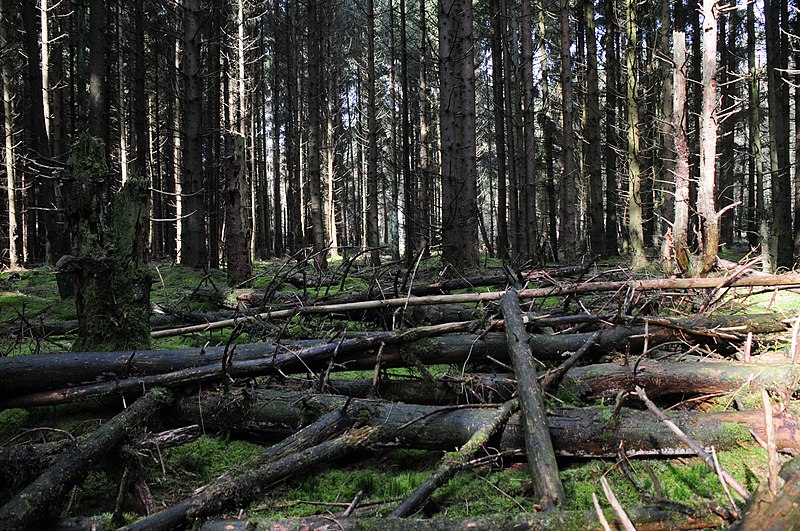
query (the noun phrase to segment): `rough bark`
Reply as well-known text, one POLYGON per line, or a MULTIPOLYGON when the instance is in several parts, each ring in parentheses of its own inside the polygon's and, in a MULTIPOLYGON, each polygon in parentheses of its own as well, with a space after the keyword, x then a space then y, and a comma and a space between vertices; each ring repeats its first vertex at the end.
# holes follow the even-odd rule
POLYGON ((124 438, 140 427, 150 416, 169 403, 173 398, 171 393, 162 389, 154 389, 127 409, 99 428, 88 439, 69 451, 36 480, 13 498, 0 509, 0 529, 15 530, 29 528, 60 505, 66 497, 67 491, 87 475, 92 467, 124 438))
POLYGON ((585 133, 586 151, 586 164, 588 168, 589 191, 588 196, 589 224, 589 237, 591 252, 602 256, 606 256, 606 230, 604 224, 602 164, 601 153, 602 146, 600 130, 600 123, 601 117, 599 100, 600 96, 598 75, 597 42, 594 0, 585 1, 584 10, 587 54, 586 77, 587 90, 586 99, 586 129, 585 133))
POLYGON ((716 6, 717 0, 703 0, 702 8, 703 12, 703 94, 701 120, 701 149, 700 154, 701 176, 698 188, 697 207, 702 226, 702 253, 697 273, 705 275, 714 265, 718 251, 720 234, 718 215, 715 205, 717 132, 717 83, 716 79, 717 69, 717 22, 718 10, 716 6))
POLYGON ((200 493, 123 528, 127 531, 144 530, 166 530, 191 526, 196 519, 220 513, 224 510, 239 507, 244 507, 259 496, 278 480, 302 473, 311 468, 341 457, 355 450, 380 441, 387 433, 379 428, 364 428, 341 434, 358 419, 360 411, 346 412, 346 406, 340 410, 335 410, 264 452, 239 470, 230 471, 206 487, 200 493))
POLYGON ((613 14, 615 7, 615 0, 605 0, 604 5, 606 28, 605 46, 606 64, 605 130, 604 151, 606 182, 605 230, 606 240, 606 251, 611 256, 618 256, 617 225, 618 186, 617 181, 617 90, 619 67, 617 41, 617 26, 613 14))
MULTIPOLYGON (((84 385, 99 381, 123 380, 136 377, 166 373, 210 364, 220 366, 226 346, 157 351, 156 350, 105 352, 85 352, 73 354, 49 354, 0 358, 0 376, 5 380, 0 392, 1 397, 19 396, 47 389, 84 385)), ((407 344, 398 346, 387 344, 382 355, 382 365, 398 367, 411 354, 424 363, 462 363, 466 360, 481 361, 490 356, 507 360, 503 336, 499 333, 483 334, 479 337, 471 334, 455 334, 412 341, 420 338, 412 333, 406 336, 407 344)), ((648 324, 648 345, 652 347, 664 342, 692 337, 696 340, 717 342, 718 327, 733 327, 739 334, 784 331, 786 326, 772 315, 746 319, 716 320, 660 321, 672 327, 648 324)), ((558 335, 532 335, 529 344, 535 357, 541 360, 557 360, 563 352, 578 350, 593 333, 558 335)), ((644 325, 626 327, 620 326, 601 332, 589 355, 631 348, 642 348, 644 325)), ((233 362, 275 358, 277 345, 265 342, 253 344, 239 344, 231 354, 233 362)), ((375 355, 367 340, 349 356, 340 348, 338 362, 348 369, 374 367, 375 355)), ((319 341, 282 342, 277 351, 299 352, 304 348, 325 346, 319 341)), ((306 371, 301 363, 283 367, 287 371, 306 371)), ((382 340, 391 337, 390 333, 374 335, 382 340)), ((339 341, 326 346, 334 349, 339 341)), ((462 325, 467 330, 474 323, 462 325)), ((342 343, 346 349, 350 343, 342 343)))
POLYGON ((499 410, 496 417, 489 423, 476 432, 465 445, 461 447, 455 455, 446 455, 432 475, 418 487, 391 513, 391 517, 405 517, 412 514, 422 508, 427 500, 437 488, 445 484, 463 467, 467 464, 474 454, 478 452, 494 433, 503 427, 511 415, 519 406, 516 400, 504 404, 499 410))
POLYGON ((626 0, 626 85, 627 115, 627 151, 628 173, 628 234, 631 257, 631 266, 635 269, 644 267, 647 263, 644 239, 642 193, 642 178, 640 166, 640 120, 639 113, 640 97, 639 77, 637 51, 640 46, 637 20, 638 2, 634 0, 626 0))
POLYGON ((62 194, 65 200, 67 220, 72 234, 73 254, 62 257, 58 263, 58 271, 73 287, 78 318, 79 330, 78 340, 73 344, 73 350, 120 350, 130 348, 146 348, 150 345, 149 329, 150 275, 146 265, 148 254, 147 244, 149 191, 146 182, 138 178, 129 179, 120 191, 111 198, 110 179, 105 158, 105 147, 99 139, 84 135, 74 142, 69 161, 70 175, 64 178, 62 194))
MULTIPOLYGON (((3 97, 4 133, 4 159, 6 174, 6 191, 8 214, 8 247, 9 267, 13 270, 19 266, 20 253, 17 248, 17 241, 19 237, 17 225, 16 186, 15 170, 14 129, 13 119, 14 113, 13 96, 10 84, 12 75, 10 65, 10 61, 4 58, 0 67, 0 77, 2 75, 3 97)), ((4 5, 0 1, 0 49, 7 50, 9 46, 6 27, 8 23, 4 5)))
POLYGON ((558 468, 546 423, 546 415, 541 389, 539 385, 533 357, 529 344, 529 338, 523 323, 516 290, 510 289, 503 297, 502 308, 506 325, 505 329, 509 355, 515 372, 521 410, 525 420, 524 434, 528 466, 533 480, 534 493, 545 508, 552 509, 564 502, 564 490, 558 475, 558 468))
POLYGON ((250 248, 250 228, 248 224, 247 193, 245 150, 245 137, 229 132, 225 132, 225 241, 227 264, 227 277, 228 285, 236 285, 252 277, 252 268, 250 248))
POLYGON ((522 247, 522 256, 530 259, 538 256, 538 235, 537 196, 536 192, 538 179, 536 158, 536 137, 535 133, 536 125, 534 96, 533 59, 534 54, 533 41, 533 25, 532 0, 522 0, 520 17, 521 61, 523 91, 522 89, 523 103, 522 115, 523 119, 523 142, 524 178, 522 199, 520 207, 522 212, 524 241, 522 247))
POLYGON ((442 186, 442 254, 443 260, 459 269, 477 266, 479 261, 477 215, 477 185, 475 123, 475 100, 472 2, 465 0, 439 0, 440 114, 442 186))
POLYGON ((800 497, 800 458, 796 457, 784 465, 780 473, 783 483, 776 496, 771 493, 766 480, 763 481, 756 494, 752 496, 744 510, 742 517, 731 529, 735 531, 741 531, 753 529, 790 529, 795 528, 800 520, 800 505, 798 501, 800 497))
POLYGON ((490 3, 491 15, 492 93, 493 97, 493 112, 494 138, 497 169, 497 233, 496 244, 497 256, 506 260, 510 255, 507 216, 507 183, 506 160, 506 135, 505 131, 503 63, 503 40, 505 24, 503 19, 500 0, 494 0, 490 3))
MULTIPOLYGON (((265 390, 246 390, 246 396, 237 392, 229 395, 206 394, 181 398, 169 413, 168 421, 176 426, 199 423, 201 415, 206 431, 243 433, 269 441, 290 435, 321 416, 350 400, 350 407, 366 407, 372 410, 371 423, 397 432, 394 441, 401 447, 450 451, 465 444, 474 433, 496 416, 497 408, 493 406, 475 405, 458 408, 402 404, 378 400, 351 399, 335 395, 315 395, 265 390)), ((628 455, 682 456, 692 454, 677 441, 673 433, 648 411, 622 409, 618 418, 613 418, 613 407, 553 409, 547 418, 554 449, 558 456, 615 457, 621 446, 628 455)), ((759 409, 724 413, 670 412, 669 417, 700 445, 722 450, 753 443, 750 430, 766 441, 766 433, 763 411, 759 409)), ((800 433, 795 429, 798 418, 787 412, 774 415, 777 450, 788 453, 800 453, 800 433)), ((522 419, 516 414, 510 419, 498 440, 493 442, 501 451, 524 449, 522 419)))
POLYGON ((574 94, 572 76, 572 42, 570 36, 570 0, 559 0, 560 12, 559 16, 560 26, 561 84, 562 94, 562 174, 560 188, 560 221, 559 244, 566 260, 571 262, 578 254, 579 248, 577 208, 579 190, 577 184, 577 171, 575 159, 575 139, 573 123, 574 118, 573 103, 574 94))

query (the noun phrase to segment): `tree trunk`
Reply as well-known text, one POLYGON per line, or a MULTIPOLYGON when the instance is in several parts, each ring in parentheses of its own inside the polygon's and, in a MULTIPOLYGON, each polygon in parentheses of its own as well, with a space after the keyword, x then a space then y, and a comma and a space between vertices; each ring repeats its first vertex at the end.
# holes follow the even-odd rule
POLYGON ((206 210, 204 201, 202 172, 203 158, 201 132, 202 111, 201 48, 201 0, 184 0, 183 56, 184 94, 182 126, 184 134, 183 138, 181 182, 182 210, 179 222, 182 226, 180 263, 196 268, 207 268, 208 256, 206 242, 205 217, 206 210))
POLYGON ((606 117, 604 146, 604 157, 606 166, 605 209, 605 249, 609 256, 618 256, 618 242, 617 235, 618 227, 617 214, 618 192, 617 171, 618 150, 617 143, 617 103, 619 68, 618 50, 616 45, 617 37, 617 27, 614 14, 615 8, 615 0, 605 0, 604 5, 606 27, 605 48, 606 64, 606 78, 605 117, 606 117))
POLYGON ((641 192, 642 180, 640 165, 640 135, 639 102, 640 94, 638 65, 637 56, 639 44, 637 17, 637 0, 626 0, 626 64, 627 136, 628 188, 628 228, 629 250, 631 257, 631 265, 635 270, 644 267, 647 263, 647 259, 644 244, 643 213, 642 196, 641 192))
POLYGON ((606 232, 603 219, 603 188, 601 150, 599 88, 597 57, 597 45, 594 0, 586 0, 585 7, 587 59, 586 74, 587 91, 586 98, 586 132, 585 132, 589 181, 588 207, 589 211, 589 227, 590 247, 593 254, 606 255, 606 232))
POLYGON ((716 262, 719 244, 719 224, 718 215, 715 205, 717 125, 716 98, 717 84, 716 78, 717 70, 717 0, 703 0, 702 8, 703 12, 703 98, 701 118, 701 177, 698 188, 697 209, 702 223, 702 253, 697 273, 702 274, 709 272, 716 262))
POLYGON ((542 392, 538 382, 533 356, 529 344, 529 337, 523 324, 517 291, 511 288, 503 297, 502 309, 505 320, 508 351, 518 383, 519 402, 524 420, 524 437, 528 466, 533 482, 535 495, 540 503, 549 511, 565 502, 563 487, 559 478, 558 468, 548 430, 542 392))
POLYGON ((127 436, 137 429, 153 414, 173 400, 171 392, 161 389, 154 389, 131 406, 95 431, 88 439, 70 450, 36 480, 13 498, 0 509, 0 529, 14 530, 31 528, 46 515, 52 514, 66 500, 68 490, 79 483, 101 459, 127 436))
POLYGON ((307 171, 310 188, 310 196, 311 218, 314 260, 316 267, 321 271, 327 270, 327 246, 323 207, 323 197, 321 167, 321 111, 324 89, 322 81, 323 76, 322 67, 322 24, 319 18, 317 0, 310 0, 307 4, 308 28, 308 142, 307 171))
POLYGON ((246 165, 245 156, 245 138, 237 134, 225 132, 225 140, 225 251, 227 259, 227 284, 233 286, 252 277, 252 266, 250 258, 250 245, 247 203, 247 182, 244 174, 246 165))
POLYGON ((370 249, 370 264, 376 266, 380 265, 378 209, 378 135, 376 89, 375 38, 375 23, 374 0, 367 0, 367 100, 367 142, 368 146, 367 163, 367 186, 366 239, 367 245, 370 249))
POLYGON ((687 122, 686 101, 687 97, 686 58, 686 33, 677 29, 673 34, 674 58, 674 106, 675 112, 673 126, 675 138, 675 202, 673 227, 674 249, 674 257, 680 273, 688 273, 692 266, 690 258, 689 241, 690 195, 689 147, 687 133, 687 122))
POLYGON ((73 350, 120 350, 130 348, 146 348, 150 345, 149 315, 151 278, 147 266, 148 251, 147 244, 149 187, 142 179, 130 179, 112 199, 104 146, 101 140, 84 134, 74 142, 68 164, 71 174, 64 184, 63 192, 73 243, 73 255, 62 256, 57 266, 60 274, 65 276, 73 285, 79 325, 79 338, 73 345, 73 350))
POLYGON ((477 180, 476 165, 474 64, 472 3, 467 0, 439 0, 440 111, 442 182, 442 255, 444 262, 450 264, 459 269, 477 266, 479 262, 477 219, 477 180))
POLYGON ((504 88, 503 41, 505 25, 500 0, 491 0, 491 44, 492 66, 493 116, 495 146, 497 166, 497 237, 496 245, 497 256, 503 259, 508 259, 510 255, 509 248, 507 214, 507 195, 506 149, 504 88))
POLYGON ((570 262, 577 257, 579 250, 577 215, 579 189, 577 185, 577 170, 575 162, 575 147, 576 141, 573 129, 573 108, 572 57, 570 31, 570 0, 560 0, 560 45, 561 67, 562 111, 562 176, 560 186, 560 235, 559 242, 566 261, 570 262))
MULTIPOLYGON (((205 394, 180 398, 168 416, 168 421, 175 426, 199 424, 202 416, 204 427, 211 432, 240 432, 269 441, 289 435, 333 409, 341 407, 348 401, 346 397, 331 395, 312 395, 280 391, 248 390, 248 400, 235 395, 205 394)), ((621 444, 627 455, 658 456, 691 455, 691 451, 680 443, 669 429, 649 412, 623 408, 618 418, 613 418, 613 407, 555 409, 546 417, 556 454, 560 456, 603 457, 617 457, 621 444)), ((397 432, 394 442, 401 447, 450 451, 465 444, 477 430, 497 415, 497 407, 481 406, 459 408, 413 405, 376 400, 349 399, 348 407, 366 407, 374 411, 370 423, 397 432)), ((766 441, 766 431, 763 411, 759 409, 724 413, 670 412, 669 418, 703 447, 714 446, 718 451, 754 443, 750 430, 766 441)), ((794 452, 800 449, 800 436, 794 428, 796 420, 794 415, 784 412, 773 416, 778 450, 794 452)), ((513 415, 495 444, 502 451, 524 448, 522 421, 519 415, 513 415)))
POLYGON ((524 186, 523 202, 524 220, 523 232, 525 237, 522 256, 529 258, 538 257, 538 244, 537 187, 536 138, 535 134, 536 122, 534 105, 533 50, 533 25, 532 0, 522 0, 520 21, 521 25, 520 30, 523 92, 523 124, 524 186))
MULTIPOLYGON (((9 61, 4 59, 0 65, 0 76, 2 76, 3 96, 4 131, 4 153, 6 176, 6 187, 8 211, 8 252, 10 269, 16 269, 19 265, 19 253, 17 243, 19 238, 17 220, 18 211, 16 204, 15 154, 14 145, 14 109, 11 82, 12 75, 9 61)), ((0 49, 10 49, 7 35, 7 27, 8 23, 6 11, 1 0, 0 3, 0 49)))

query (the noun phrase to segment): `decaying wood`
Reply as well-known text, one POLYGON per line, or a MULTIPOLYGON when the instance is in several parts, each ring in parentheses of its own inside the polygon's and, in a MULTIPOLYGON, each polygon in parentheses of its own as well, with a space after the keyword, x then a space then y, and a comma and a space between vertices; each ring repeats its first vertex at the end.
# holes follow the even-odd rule
POLYGON ((531 474, 535 494, 545 508, 552 509, 564 502, 564 492, 558 473, 558 468, 547 425, 545 408, 529 343, 529 338, 523 323, 517 292, 512 288, 507 291, 503 298, 502 305, 509 356, 512 363, 517 381, 517 390, 524 421, 524 436, 528 466, 531 474))
MULTIPOLYGON (((417 306, 422 305, 496 301, 501 299, 504 291, 420 297, 413 297, 373 300, 343 304, 301 306, 296 308, 266 312, 251 316, 225 320, 207 324, 153 332, 152 337, 164 337, 232 327, 239 323, 254 320, 282 319, 298 315, 316 315, 357 310, 366 310, 417 306)), ((574 294, 613 291, 627 292, 657 290, 698 289, 712 289, 728 283, 728 278, 671 278, 667 279, 635 280, 615 282, 596 282, 520 290, 518 294, 520 298, 541 298, 574 294)), ((743 277, 729 283, 730 287, 772 286, 776 288, 800 285, 800 274, 788 274, 766 277, 743 277)))
MULTIPOLYGON (((251 518, 247 520, 230 520, 208 521, 199 528, 203 531, 269 531, 274 530, 289 531, 333 529, 340 531, 362 531, 379 529, 387 531, 440 531, 463 530, 475 531, 518 530, 562 531, 566 529, 579 529, 589 531, 603 531, 595 511, 548 511, 539 513, 499 514, 470 518, 403 519, 359 518, 355 517, 343 518, 316 517, 285 519, 251 518)), ((657 531, 714 528, 724 525, 726 521, 708 508, 698 509, 689 515, 665 506, 627 508, 629 515, 638 531, 657 531)), ((605 515, 614 529, 622 529, 621 524, 609 510, 605 515)))
POLYGON ((442 461, 432 475, 418 487, 391 513, 391 517, 402 518, 414 513, 420 509, 437 488, 447 483, 461 468, 465 466, 475 453, 483 447, 491 436, 507 422, 511 415, 519 406, 518 401, 513 400, 503 405, 498 412, 496 417, 489 423, 476 432, 455 455, 446 454, 442 461))
POLYGON ((773 530, 796 529, 800 520, 800 467, 800 458, 795 457, 784 465, 780 473, 780 477, 783 483, 776 496, 771 493, 768 483, 764 480, 754 496, 752 496, 745 508, 741 520, 730 528, 736 531, 759 530, 773 530))
POLYGON ((104 424, 87 439, 68 451, 36 480, 15 496, 0 509, 0 529, 16 530, 31 528, 34 523, 57 509, 64 500, 66 492, 88 474, 91 468, 95 464, 125 437, 129 435, 140 426, 154 413, 172 401, 173 397, 172 393, 163 389, 154 389, 110 421, 104 424))
POLYGON ((340 458, 354 451, 382 441, 391 433, 384 428, 368 426, 351 430, 335 438, 298 451, 288 452, 282 457, 257 468, 242 472, 235 477, 226 474, 226 480, 218 482, 207 488, 201 493, 160 512, 140 520, 124 528, 128 531, 167 530, 184 527, 196 519, 219 513, 235 502, 241 507, 245 506, 276 481, 298 474, 317 466, 340 458))
MULTIPOLYGON (((0 357, 0 398, 106 381, 113 381, 166 373, 204 365, 220 364, 226 349, 225 345, 200 348, 112 352, 59 353, 30 356, 0 357)), ((393 345, 390 340, 383 351, 382 365, 386 367, 400 366, 411 355, 424 363, 436 364, 483 360, 488 356, 506 360, 504 334, 494 333, 479 335, 446 335, 411 341, 426 333, 405 335, 405 340, 393 345)), ((786 330, 786 325, 775 316, 755 315, 748 316, 671 320, 659 320, 661 325, 650 323, 647 330, 649 346, 690 337, 697 341, 708 342, 726 341, 714 335, 744 334, 748 332, 765 333, 786 330)), ((640 325, 620 326, 600 331, 588 355, 596 355, 616 350, 636 352, 644 342, 645 327, 640 325)), ((531 350, 536 358, 542 360, 558 360, 564 352, 575 352, 591 338, 591 333, 555 335, 533 334, 530 339, 531 350)), ((271 358, 278 353, 286 353, 322 344, 319 340, 281 342, 280 346, 266 342, 236 345, 231 357, 234 362, 271 358)), ((344 370, 371 369, 375 366, 375 351, 367 343, 360 349, 354 348, 352 356, 345 353, 350 347, 338 350, 337 361, 344 370)), ((307 368, 296 360, 281 367, 284 372, 304 372, 307 368)), ((471 325, 459 324, 467 329, 484 325, 474 320, 471 325)), ((443 329, 420 327, 419 331, 443 329)), ((543 318, 543 322, 550 324, 553 319, 543 318)), ((316 370, 320 366, 312 364, 309 368, 316 370)), ((330 349, 336 351, 337 340, 330 349)), ((365 336, 382 337, 374 333, 365 336)))
MULTIPOLYGON (((491 421, 497 413, 497 407, 482 405, 458 408, 403 404, 380 400, 354 399, 337 395, 313 395, 282 390, 250 390, 226 395, 212 393, 180 398, 167 417, 168 422, 175 426, 198 424, 201 418, 207 431, 224 433, 239 432, 268 441, 287 437, 315 419, 351 400, 350 407, 364 407, 371 411, 371 422, 396 432, 395 443, 403 447, 451 451, 464 445, 476 431, 491 421)), ((628 455, 649 455, 660 456, 691 455, 691 451, 677 441, 671 431, 648 412, 623 408, 618 418, 613 418, 613 408, 602 407, 555 409, 548 414, 547 421, 555 452, 562 456, 601 457, 616 457, 621 446, 628 455)), ((702 413, 687 411, 670 412, 668 416, 704 447, 714 446, 720 450, 754 442, 750 430, 761 438, 765 437, 764 414, 759 410, 718 413, 702 413)), ((774 415, 777 449, 784 453, 800 453, 800 432, 797 428, 797 418, 787 411, 774 415)), ((523 449, 524 445, 520 417, 514 414, 506 425, 496 445, 501 451, 523 449)))

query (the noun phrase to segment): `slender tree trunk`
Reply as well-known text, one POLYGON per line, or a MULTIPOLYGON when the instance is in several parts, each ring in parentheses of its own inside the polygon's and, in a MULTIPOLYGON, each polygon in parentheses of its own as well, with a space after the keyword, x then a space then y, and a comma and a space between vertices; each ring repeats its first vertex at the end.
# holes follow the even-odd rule
POLYGON ((698 189, 697 209, 701 219, 703 241, 701 262, 698 273, 706 273, 715 265, 719 243, 719 223, 714 201, 715 195, 716 172, 717 116, 716 110, 717 102, 716 94, 717 86, 716 76, 717 64, 717 21, 718 11, 715 0, 703 0, 702 8, 703 12, 703 98, 701 120, 701 178, 698 189))
MULTIPOLYGON (((4 125, 4 152, 6 176, 6 185, 8 212, 8 244, 9 266, 13 270, 19 266, 19 254, 17 246, 18 233, 17 218, 15 169, 14 130, 14 107, 11 83, 10 61, 4 59, 0 65, 0 76, 2 76, 4 125)), ((9 49, 7 34, 7 18, 4 3, 0 0, 0 49, 5 50, 9 49)))
POLYGON ((419 249, 416 218, 416 185, 411 169, 411 151, 410 144, 411 138, 409 109, 410 97, 408 66, 407 32, 406 23, 406 5, 405 0, 400 0, 399 4, 400 16, 401 75, 402 98, 401 103, 401 150, 403 176, 405 247, 405 257, 406 267, 412 268, 414 259, 419 249))
MULTIPOLYGON (((675 140, 676 136, 674 110, 674 70, 667 61, 660 60, 658 68, 661 77, 662 95, 659 120, 660 144, 659 149, 662 166, 662 206, 661 211, 664 219, 674 219, 675 187, 675 140)), ((670 15, 671 0, 662 0, 661 5, 658 50, 663 58, 671 57, 670 38, 673 34, 673 28, 677 28, 677 24, 673 24, 670 15)))
POLYGON ((503 50, 504 20, 500 0, 491 0, 491 43, 494 137, 496 154, 497 170, 497 239, 496 243, 497 253, 500 258, 505 259, 509 258, 509 248, 507 214, 507 189, 505 121, 504 108, 503 50))
POLYGON ((524 248, 525 256, 530 257, 537 256, 538 252, 537 197, 536 199, 537 179, 534 95, 533 62, 533 25, 532 0, 522 0, 521 17, 521 30, 523 101, 524 159, 525 176, 524 180, 525 242, 524 248))
POLYGON ((674 255, 681 272, 688 272, 690 267, 688 241, 690 201, 689 183, 690 179, 689 160, 689 149, 687 133, 687 112, 686 102, 687 98, 686 55, 686 34, 676 25, 676 29, 673 33, 674 91, 674 108, 675 112, 673 125, 675 149, 675 200, 673 230, 674 244, 674 255))
POLYGON ((133 4, 134 18, 134 33, 133 52, 134 57, 133 118, 133 145, 134 157, 131 163, 131 171, 133 176, 141 178, 148 178, 146 169, 147 157, 147 125, 145 79, 146 75, 145 54, 144 0, 135 0, 133 4))
POLYGON ((749 118, 748 122, 749 152, 755 191, 754 223, 757 233, 756 242, 760 243, 762 268, 765 271, 772 271, 772 265, 768 217, 768 211, 765 198, 763 159, 761 141, 761 95, 756 58, 755 12, 753 4, 749 3, 747 8, 748 70, 748 98, 749 118))
POLYGON ((637 49, 639 42, 637 20, 637 5, 636 0, 626 0, 626 83, 627 113, 628 117, 627 132, 628 141, 627 150, 628 172, 628 228, 629 248, 631 256, 631 264, 633 268, 641 268, 647 264, 647 259, 644 244, 642 196, 641 191, 642 179, 640 167, 639 77, 637 59, 637 49))
POLYGON ((426 245, 425 254, 430 255, 430 244, 432 237, 431 186, 432 164, 430 130, 432 120, 430 114, 428 72, 429 56, 426 4, 426 0, 419 0, 419 31, 421 48, 420 52, 419 79, 419 126, 418 161, 419 208, 417 217, 420 234, 421 244, 426 245))
POLYGON ((586 0, 585 5, 587 59, 586 78, 587 87, 586 122, 586 130, 585 135, 587 151, 587 160, 589 180, 589 222, 590 246, 593 254, 606 255, 606 238, 603 217, 603 190, 601 148, 600 121, 599 87, 597 57, 597 47, 594 0, 586 0))
POLYGON ((608 255, 614 256, 618 254, 617 225, 617 204, 618 200, 617 163, 617 100, 619 69, 618 50, 616 46, 617 36, 617 27, 614 14, 615 0, 606 0, 604 4, 606 27, 605 47, 606 63, 606 92, 605 113, 606 117, 604 158, 606 166, 606 176, 605 235, 605 248, 608 255))
POLYGON ((562 176, 560 186, 560 196, 561 228, 559 240, 566 260, 570 261, 575 259, 578 253, 577 196, 579 191, 576 180, 577 170, 575 163, 575 145, 576 141, 573 129, 573 99, 571 42, 570 33, 570 0, 559 0, 561 9, 559 17, 560 21, 561 78, 562 98, 562 176))
MULTIPOLYGON (((738 31, 738 16, 734 5, 728 0, 722 0, 720 7, 721 12, 718 18, 718 46, 721 65, 718 75, 721 92, 720 108, 717 113, 720 131, 718 145, 718 176, 716 190, 716 209, 721 210, 734 203, 735 176, 735 163, 734 136, 739 114, 735 111, 735 89, 733 72, 736 68, 736 59, 735 38, 738 31)), ((729 247, 734 244, 734 209, 730 208, 719 217, 720 242, 729 247)))
POLYGON ((89 134, 104 141, 107 154, 110 147, 109 126, 109 116, 106 92, 106 40, 105 36, 106 30, 106 8, 104 0, 91 0, 90 7, 89 37, 90 59, 89 65, 90 69, 89 84, 89 134))
POLYGON ((308 151, 307 159, 310 190, 311 219, 313 240, 314 260, 317 268, 322 271, 327 270, 326 234, 323 209, 323 197, 321 173, 321 108, 324 88, 322 84, 322 26, 319 17, 317 0, 310 0, 307 5, 308 27, 308 151))
MULTIPOLYGON (((274 253, 276 257, 281 257, 284 253, 285 249, 284 245, 282 216, 283 204, 281 194, 282 190, 281 153, 281 127, 283 120, 281 113, 281 87, 280 82, 281 74, 277 39, 273 48, 272 71, 272 121, 273 144, 272 148, 273 160, 273 203, 274 253)), ((274 20, 273 30, 277 36, 279 31, 280 3, 275 1, 273 14, 274 20)))
POLYGON ((370 253, 370 263, 374 266, 380 265, 379 235, 378 208, 378 151, 377 138, 378 134, 376 92, 375 37, 375 23, 374 0, 367 0, 367 112, 367 142, 368 146, 367 165, 367 187, 366 238, 367 246, 372 249, 370 253))
POLYGON ((181 244, 180 263, 197 268, 206 268, 208 260, 205 225, 205 211, 202 172, 203 159, 201 133, 202 103, 201 58, 201 0, 184 0, 184 27, 183 72, 185 85, 182 122, 184 134, 182 150, 181 194, 182 194, 181 244))
POLYGON ((793 266, 793 236, 791 228, 790 180, 788 130, 788 88, 782 77, 786 70, 786 56, 790 52, 784 47, 785 39, 782 33, 785 22, 784 0, 764 0, 766 42, 769 118, 772 211, 773 221, 770 249, 775 268, 793 266))

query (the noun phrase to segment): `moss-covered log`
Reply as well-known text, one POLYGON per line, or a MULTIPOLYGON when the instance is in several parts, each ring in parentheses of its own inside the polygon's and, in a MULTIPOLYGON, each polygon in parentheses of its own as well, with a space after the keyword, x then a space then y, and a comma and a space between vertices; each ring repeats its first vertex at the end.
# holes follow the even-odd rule
POLYGON ((262 466, 230 475, 208 487, 201 493, 162 511, 149 516, 123 529, 127 531, 165 531, 187 527, 196 519, 216 514, 230 508, 245 507, 271 485, 277 481, 306 471, 317 466, 343 457, 348 454, 376 443, 386 441, 390 432, 382 427, 367 426, 349 431, 336 438, 288 454, 275 461, 270 461, 262 466))
POLYGON ((564 491, 559 477, 557 464, 547 424, 545 407, 529 342, 529 337, 523 323, 517 292, 512 288, 507 291, 502 301, 502 309, 505 320, 505 327, 508 350, 518 384, 517 389, 524 425, 524 437, 528 467, 531 473, 535 495, 546 509, 550 510, 564 502, 564 491))
POLYGON ((135 431, 154 413, 173 400, 172 392, 162 389, 154 389, 121 413, 95 431, 91 436, 68 451, 51 466, 35 481, 29 485, 0 508, 0 530, 32 529, 38 522, 51 516, 65 500, 67 491, 85 477, 91 469, 96 464, 121 441, 135 431))
POLYGON ((68 224, 72 238, 72 255, 63 256, 57 264, 58 274, 72 285, 78 317, 78 338, 73 345, 73 351, 100 350, 120 350, 128 348, 147 348, 150 344, 149 310, 151 277, 147 267, 148 251, 147 245, 149 186, 143 179, 130 178, 117 193, 112 197, 103 141, 83 134, 74 142, 68 162, 69 175, 63 179, 62 191, 68 224))
MULTIPOLYGON (((198 424, 202 416, 205 428, 210 431, 245 433, 268 441, 288 436, 331 410, 342 406, 349 398, 337 395, 313 395, 272 390, 248 391, 226 395, 211 393, 179 399, 166 418, 175 426, 198 424)), ((690 455, 690 451, 682 446, 668 429, 648 412, 623 408, 618 418, 614 418, 612 409, 604 407, 556 409, 548 413, 547 421, 556 454, 563 456, 614 457, 621 446, 631 455, 690 455)), ((372 422, 397 431, 395 441, 400 447, 451 451, 465 444, 471 436, 497 414, 497 407, 481 405, 456 408, 403 404, 380 400, 351 399, 350 407, 363 407, 372 411, 372 422)), ((670 412, 670 418, 701 445, 725 449, 753 442, 750 430, 765 439, 764 413, 760 410, 718 413, 670 412)), ((800 432, 795 415, 785 412, 775 416, 778 451, 800 453, 800 432)), ((515 414, 507 424, 499 440, 492 443, 504 450, 524 449, 520 418, 515 414)))

